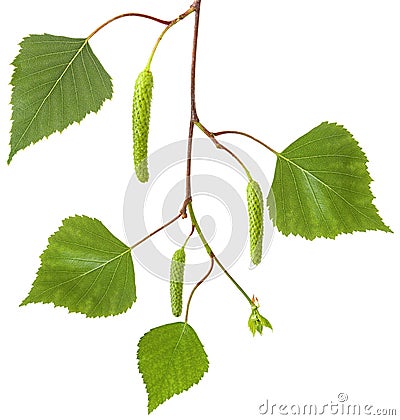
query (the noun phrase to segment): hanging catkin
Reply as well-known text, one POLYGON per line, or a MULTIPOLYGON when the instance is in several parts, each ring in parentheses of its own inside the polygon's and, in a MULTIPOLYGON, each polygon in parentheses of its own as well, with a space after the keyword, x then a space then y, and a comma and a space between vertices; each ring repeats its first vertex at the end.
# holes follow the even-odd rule
POLYGON ((181 315, 182 311, 182 299, 183 289, 184 275, 185 261, 186 257, 184 248, 182 247, 176 251, 173 255, 170 268, 170 295, 171 307, 173 315, 177 317, 181 315))
POLYGON ((254 265, 258 265, 261 261, 262 255, 263 233, 264 229, 263 224, 263 195, 259 185, 255 180, 250 180, 247 187, 247 195, 248 213, 249 223, 250 245, 250 254, 251 260, 254 265))
POLYGON ((133 99, 132 125, 133 127, 133 148, 135 172, 139 181, 143 182, 147 182, 149 178, 148 165, 148 141, 150 118, 153 83, 153 77, 151 71, 148 69, 144 69, 138 76, 136 80, 133 99))

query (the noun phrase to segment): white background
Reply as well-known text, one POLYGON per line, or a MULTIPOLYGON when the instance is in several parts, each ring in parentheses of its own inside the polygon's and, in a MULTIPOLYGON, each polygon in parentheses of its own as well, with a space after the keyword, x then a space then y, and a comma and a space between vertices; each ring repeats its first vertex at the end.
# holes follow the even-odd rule
MULTIPOLYGON (((248 304, 223 276, 199 289, 194 298, 190 320, 209 354, 210 368, 200 384, 160 406, 152 415, 153 419, 259 418, 258 407, 268 398, 271 403, 330 403, 341 392, 348 393, 350 402, 400 410, 398 395, 399 361, 399 195, 398 181, 400 76, 398 1, 338 0, 333 1, 203 0, 198 57, 198 109, 201 120, 212 130, 238 129, 251 132, 279 150, 324 120, 345 124, 370 158, 369 169, 374 180, 372 188, 382 218, 396 233, 369 232, 310 242, 276 233, 270 252, 257 270, 248 272, 247 261, 239 262, 231 272, 250 294, 257 294, 262 304, 261 312, 271 320, 275 330, 253 338, 247 328, 248 304)), ((70 0, 66 2, 17 0, 1 4, 0 104, 0 157, 1 237, 0 306, 1 337, 0 352, 0 419, 146 419, 146 392, 136 365, 136 344, 148 329, 174 320, 168 309, 168 284, 154 279, 136 263, 138 301, 129 312, 116 318, 92 319, 47 305, 17 306, 29 291, 49 235, 56 230, 63 218, 79 213, 99 218, 116 236, 124 240, 122 208, 126 186, 132 173, 131 140, 131 97, 134 78, 144 66, 152 46, 163 26, 131 17, 111 24, 90 42, 95 53, 114 80, 114 97, 97 114, 23 151, 7 166, 11 109, 9 105, 11 65, 23 36, 37 32, 83 38, 106 19, 127 11, 151 13, 165 19, 173 18, 190 6, 183 0, 147 0, 104 2, 70 0)), ((168 32, 152 64, 156 84, 152 116, 151 151, 186 136, 189 116, 189 78, 193 15, 168 32)), ((267 177, 272 181, 275 157, 246 139, 232 137, 228 140, 242 147, 264 167, 267 177)))

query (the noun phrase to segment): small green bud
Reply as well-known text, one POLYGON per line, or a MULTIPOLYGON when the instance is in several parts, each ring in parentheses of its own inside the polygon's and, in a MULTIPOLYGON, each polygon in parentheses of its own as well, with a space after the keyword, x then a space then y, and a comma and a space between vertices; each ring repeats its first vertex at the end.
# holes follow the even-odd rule
POLYGON ((254 265, 258 265, 261 261, 262 256, 263 236, 264 231, 263 218, 264 213, 263 202, 263 196, 262 191, 258 183, 254 180, 250 180, 247 187, 247 193, 248 215, 249 223, 250 245, 250 254, 251 260, 254 265))
POLYGON ((142 182, 147 182, 149 178, 148 165, 148 141, 153 84, 153 75, 149 69, 145 69, 137 77, 134 90, 132 118, 133 138, 133 149, 135 170, 138 180, 142 182))
POLYGON ((182 247, 176 251, 173 255, 170 268, 170 295, 171 307, 173 315, 177 317, 181 316, 182 310, 182 299, 183 289, 184 275, 185 261, 186 257, 184 248, 182 247))
POLYGON ((268 320, 259 313, 258 308, 259 307, 254 304, 252 306, 252 311, 248 321, 248 325, 250 330, 254 336, 257 331, 260 335, 262 335, 263 327, 267 327, 268 328, 273 329, 272 326, 268 320))

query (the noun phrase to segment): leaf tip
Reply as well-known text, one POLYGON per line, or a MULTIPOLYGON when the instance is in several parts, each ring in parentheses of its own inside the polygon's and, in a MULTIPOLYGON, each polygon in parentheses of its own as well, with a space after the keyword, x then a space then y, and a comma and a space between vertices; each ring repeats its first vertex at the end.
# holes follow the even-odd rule
POLYGON ((394 233, 394 232, 390 227, 383 223, 384 228, 382 229, 381 230, 387 233, 395 234, 394 233))
POLYGON ((25 306, 30 303, 28 299, 29 297, 29 296, 25 298, 19 305, 19 307, 21 307, 25 306))
POLYGON ((8 157, 7 161, 7 165, 10 165, 11 162, 15 154, 16 153, 11 150, 8 157))

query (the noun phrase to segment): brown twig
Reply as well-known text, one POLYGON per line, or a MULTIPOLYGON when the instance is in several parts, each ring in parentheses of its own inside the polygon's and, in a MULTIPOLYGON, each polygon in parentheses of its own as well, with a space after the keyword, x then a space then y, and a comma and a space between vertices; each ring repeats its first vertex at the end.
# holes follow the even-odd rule
POLYGON ((196 107, 195 86, 196 88, 196 74, 197 52, 199 26, 200 10, 201 0, 196 0, 191 7, 195 10, 195 17, 193 41, 191 72, 191 86, 190 90, 191 100, 191 116, 189 126, 187 149, 186 170, 186 190, 185 199, 181 210, 182 214, 182 217, 186 217, 186 206, 192 201, 191 188, 191 170, 192 154, 193 136, 194 126, 198 119, 196 107))
POLYGON ((222 144, 215 138, 215 134, 211 132, 199 122, 197 122, 196 125, 209 139, 213 142, 217 149, 223 150, 232 156, 241 166, 244 170, 249 180, 253 179, 252 178, 250 173, 246 166, 240 158, 233 152, 228 148, 222 144))
POLYGON ((170 25, 172 21, 168 21, 160 19, 156 17, 144 14, 138 13, 125 13, 114 17, 110 19, 101 25, 92 32, 86 39, 87 41, 91 38, 98 32, 106 26, 116 20, 126 17, 141 17, 143 18, 152 20, 165 25, 170 25))
POLYGON ((182 217, 181 213, 180 213, 177 215, 172 219, 160 227, 143 238, 130 247, 131 251, 132 250, 139 245, 154 235, 167 227, 173 223, 181 217, 182 217))

